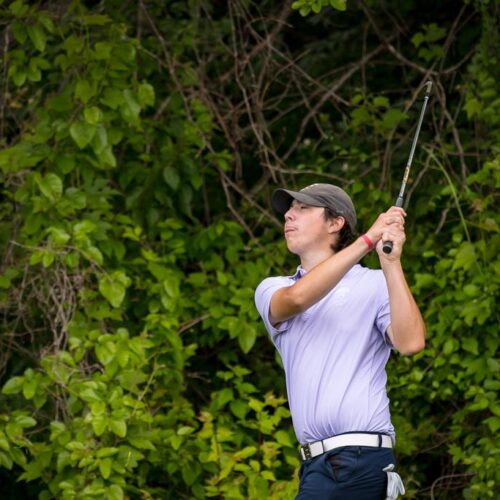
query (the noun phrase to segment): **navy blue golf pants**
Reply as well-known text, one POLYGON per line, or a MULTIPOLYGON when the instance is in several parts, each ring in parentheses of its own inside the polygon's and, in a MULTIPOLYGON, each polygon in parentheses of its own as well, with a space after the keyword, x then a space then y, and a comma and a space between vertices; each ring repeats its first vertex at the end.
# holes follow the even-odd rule
POLYGON ((355 446, 350 446, 332 450, 312 459, 303 462, 299 472, 300 481, 298 494, 296 500, 382 500, 386 498, 387 474, 382 470, 389 464, 396 464, 392 448, 382 448, 355 446))

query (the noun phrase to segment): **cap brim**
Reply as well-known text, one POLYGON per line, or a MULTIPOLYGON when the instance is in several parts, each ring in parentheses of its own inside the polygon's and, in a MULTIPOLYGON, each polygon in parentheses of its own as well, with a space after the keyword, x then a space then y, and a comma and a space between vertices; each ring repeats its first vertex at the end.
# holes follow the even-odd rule
POLYGON ((323 206, 314 198, 305 193, 301 192, 296 192, 280 188, 274 191, 271 202, 274 210, 283 215, 287 212, 291 204, 294 199, 302 203, 312 206, 323 206))

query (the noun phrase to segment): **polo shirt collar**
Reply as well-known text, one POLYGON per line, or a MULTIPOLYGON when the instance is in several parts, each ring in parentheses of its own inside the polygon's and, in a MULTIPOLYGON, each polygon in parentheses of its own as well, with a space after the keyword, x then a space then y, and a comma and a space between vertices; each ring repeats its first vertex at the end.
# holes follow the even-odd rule
MULTIPOLYGON (((292 280, 296 281, 306 274, 307 274, 307 271, 300 265, 298 265, 296 269, 296 273, 290 277, 292 280)), ((356 264, 346 273, 345 277, 346 276, 354 272, 356 272, 361 268, 361 264, 356 264)))
POLYGON ((296 273, 290 277, 295 281, 299 279, 305 274, 308 272, 304 269, 303 269, 301 265, 298 265, 296 269, 296 273))

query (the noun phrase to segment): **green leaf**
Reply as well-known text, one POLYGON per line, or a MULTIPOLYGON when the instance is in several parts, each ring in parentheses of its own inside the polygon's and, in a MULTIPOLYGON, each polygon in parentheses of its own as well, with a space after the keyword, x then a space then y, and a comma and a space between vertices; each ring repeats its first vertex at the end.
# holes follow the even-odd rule
POLYGON ((124 300, 126 288, 130 285, 130 279, 121 271, 116 271, 109 275, 105 276, 99 280, 99 291, 108 301, 113 307, 118 308, 124 300))
POLYGON ((94 136, 96 132, 96 126, 82 121, 75 121, 70 127, 70 134, 81 150, 90 143, 94 136))
POLYGON ((35 378, 28 380, 27 379, 23 386, 23 396, 28 400, 32 399, 35 396, 37 388, 37 382, 35 378))
POLYGON ((177 434, 180 435, 188 435, 193 433, 195 429, 193 427, 189 426, 182 426, 177 430, 177 434))
POLYGON ((258 449, 254 446, 247 446, 234 454, 234 459, 237 460, 242 460, 250 457, 251 456, 255 455, 258 449))
POLYGON ((422 44, 425 40, 423 33, 419 32, 415 34, 411 39, 412 44, 417 48, 422 44))
POLYGON ((464 349, 465 350, 475 355, 477 355, 479 351, 478 350, 478 341, 473 337, 468 337, 462 340, 462 345, 464 349))
POLYGON ((95 352, 98 359, 105 366, 112 362, 115 356, 115 350, 114 344, 110 342, 99 344, 95 346, 95 352))
POLYGON ((113 484, 108 488, 106 498, 109 500, 122 500, 124 499, 124 495, 123 491, 121 487, 115 484, 113 484))
POLYGON ((116 354, 116 358, 119 364, 122 368, 126 367, 128 363, 130 358, 130 354, 127 346, 122 343, 118 345, 118 349, 116 354))
POLYGON ((23 0, 16 0, 8 6, 11 13, 18 17, 23 17, 27 14, 29 10, 29 6, 24 3, 23 0))
POLYGON ((46 36, 41 26, 37 24, 33 25, 27 25, 27 32, 29 37, 32 41, 36 49, 41 52, 45 51, 46 43, 46 36))
POLYGON ((128 436, 127 439, 130 444, 136 448, 141 449, 154 450, 156 449, 154 445, 149 439, 138 437, 134 437, 128 436))
POLYGON ((6 469, 11 470, 13 465, 13 462, 11 458, 5 452, 1 451, 0 452, 0 465, 6 468, 6 469))
POLYGON ((481 101, 473 97, 471 97, 467 99, 465 103, 464 108, 467 114, 468 120, 472 119, 476 115, 480 114, 483 109, 483 105, 481 101))
POLYGON ((123 438, 126 436, 127 432, 127 425, 125 421, 124 420, 110 419, 109 424, 110 430, 119 437, 123 438))
POLYGON ((240 332, 238 336, 238 341, 240 346, 242 350, 245 354, 249 352, 255 343, 257 335, 256 329, 247 323, 243 324, 240 332))
POLYGON ((94 51, 94 59, 99 60, 105 60, 110 58, 112 47, 114 46, 110 43, 105 41, 103 42, 98 42, 95 44, 94 51))
POLYGON ((111 167, 116 167, 116 158, 114 155, 113 150, 110 145, 97 154, 98 157, 102 164, 107 165, 111 167))
POLYGON ((92 403, 96 402, 101 401, 101 397, 96 393, 94 389, 87 387, 81 391, 79 395, 81 399, 82 399, 87 402, 92 403))
POLYGON ((13 279, 17 277, 20 273, 14 268, 6 268, 3 275, 0 275, 0 289, 2 288, 6 289, 10 288, 13 279))
POLYGON ((153 106, 155 101, 155 92, 153 86, 147 83, 141 83, 138 88, 138 99, 141 107, 153 106))
POLYGON ((180 182, 180 178, 177 172, 174 168, 167 166, 163 171, 163 177, 167 184, 175 191, 178 189, 180 182))
POLYGON ((42 12, 38 12, 37 14, 39 23, 43 25, 46 30, 50 33, 54 33, 56 30, 55 26, 52 20, 49 16, 42 12))
POLYGON ((374 98, 373 101, 374 106, 378 107, 382 107, 386 108, 390 106, 389 105, 390 103, 388 98, 380 96, 378 96, 374 98))
POLYGON ((99 469, 104 479, 108 479, 110 477, 112 464, 112 459, 110 458, 103 458, 98 461, 99 467, 99 469))
POLYGON ((116 109, 123 104, 124 104, 125 100, 123 94, 119 89, 115 88, 108 88, 104 91, 103 96, 100 100, 100 102, 109 107, 113 109, 116 109))
POLYGON ((9 395, 20 393, 23 388, 24 382, 24 377, 18 376, 17 376, 8 380, 2 389, 2 394, 9 395))
POLYGON ((43 253, 42 262, 43 267, 47 268, 51 266, 53 263, 55 259, 55 254, 51 251, 46 251, 43 253))
POLYGON ((230 409, 233 414, 237 417, 243 420, 250 409, 246 402, 242 400, 238 399, 239 400, 234 400, 230 402, 230 409))
POLYGON ((92 125, 96 125, 102 121, 103 116, 101 111, 98 107, 94 106, 90 106, 92 107, 86 108, 84 110, 84 117, 86 122, 92 125))
POLYGON ((75 238, 81 238, 95 231, 96 227, 96 225, 91 221, 86 219, 76 223, 73 227, 73 231, 75 238))
POLYGON ((107 417, 104 415, 93 415, 91 422, 92 428, 95 435, 99 437, 99 436, 103 435, 106 429, 108 421, 107 417))
POLYGON ((93 246, 90 246, 83 251, 82 252, 86 258, 99 264, 100 265, 102 265, 104 260, 101 252, 97 247, 93 246))
POLYGON ((105 447, 100 449, 99 449, 96 454, 97 459, 98 458, 104 458, 109 457, 115 455, 119 452, 119 449, 115 447, 105 447))
POLYGON ((55 202, 61 198, 63 190, 63 184, 61 179, 56 174, 50 173, 41 178, 38 176, 35 177, 35 180, 43 195, 45 195, 51 202, 55 202))
POLYGON ((127 89, 123 91, 124 103, 122 106, 122 110, 123 118, 129 122, 133 124, 137 124, 139 114, 141 109, 132 91, 127 89))
POLYGON ((106 411, 106 402, 102 401, 97 402, 93 403, 90 406, 91 411, 93 415, 103 415, 106 411))
POLYGON ((35 426, 37 422, 34 418, 27 416, 24 415, 16 417, 15 422, 23 428, 30 428, 35 426))
POLYGON ((351 114, 352 120, 352 126, 356 128, 357 127, 366 123, 370 123, 372 121, 372 117, 369 111, 364 107, 360 107, 358 108, 353 110, 351 114))
POLYGON ((70 239, 70 235, 65 231, 59 228, 53 227, 54 226, 47 228, 47 231, 50 235, 50 241, 51 241, 57 246, 61 246, 66 244, 70 239))
POLYGON ((453 270, 460 268, 467 270, 476 262, 476 254, 474 245, 467 242, 462 244, 460 248, 455 257, 455 260, 453 266, 453 270))
POLYGON ((27 36, 26 26, 21 22, 18 20, 16 20, 11 23, 10 27, 16 39, 20 44, 24 44, 26 42, 27 36))
POLYGON ((291 439, 289 433, 283 430, 278 430, 275 435, 275 438, 277 442, 283 446, 287 447, 294 448, 295 445, 293 444, 291 439))
POLYGON ((5 427, 5 431, 7 435, 7 436, 13 440, 17 439, 23 435, 23 430, 22 426, 17 423, 13 422, 9 422, 5 427))
POLYGON ((107 131, 105 127, 101 125, 96 127, 96 132, 92 140, 91 144, 94 152, 98 155, 108 147, 108 138, 107 131))
POLYGON ((10 446, 9 442, 6 437, 3 431, 0 431, 0 449, 5 451, 8 452, 10 451, 10 446))
POLYGON ((86 80, 80 80, 76 83, 75 90, 75 97, 81 100, 85 105, 89 100, 89 99, 95 95, 94 90, 90 83, 86 80))
POLYGON ((107 24, 111 22, 111 18, 109 16, 101 14, 89 14, 82 16, 81 20, 82 20, 83 24, 87 25, 102 26, 107 24))
POLYGON ((16 68, 15 66, 11 66, 11 68, 9 68, 9 75, 12 79, 15 85, 19 87, 23 85, 25 83, 27 76, 27 74, 25 70, 16 68))
POLYGON ((406 119, 405 113, 399 110, 395 109, 390 109, 383 114, 382 121, 382 126, 387 129, 392 129, 397 126, 398 123, 406 119))
POLYGON ((345 11, 346 9, 346 0, 330 0, 330 5, 334 8, 340 11, 345 11))
POLYGON ((426 26, 426 40, 431 43, 437 41, 441 39, 446 35, 446 31, 444 28, 440 27, 435 23, 431 23, 430 25, 426 26))
POLYGON ((65 154, 61 154, 56 157, 55 163, 58 168, 64 174, 71 172, 75 167, 76 163, 74 155, 65 154))
POLYGON ((44 250, 36 250, 31 254, 29 262, 30 264, 31 265, 35 265, 41 262, 44 256, 45 252, 44 250))

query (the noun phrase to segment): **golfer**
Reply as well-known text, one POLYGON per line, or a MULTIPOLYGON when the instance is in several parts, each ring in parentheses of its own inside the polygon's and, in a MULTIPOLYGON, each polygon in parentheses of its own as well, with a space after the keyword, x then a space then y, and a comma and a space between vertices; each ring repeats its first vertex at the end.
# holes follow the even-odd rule
POLYGON ((379 216, 365 234, 356 238, 356 212, 350 197, 339 187, 328 184, 313 184, 297 192, 281 189, 275 190, 272 200, 274 209, 285 216, 284 233, 289 251, 300 257, 300 264, 293 276, 268 277, 261 282, 255 293, 256 306, 273 341, 281 356, 285 371, 288 399, 296 435, 301 445, 300 453, 303 461, 300 471, 299 500, 311 499, 370 500, 392 498, 405 491, 400 478, 393 470, 395 462, 393 451, 395 432, 391 422, 387 392, 385 367, 392 349, 409 356, 423 349, 425 344, 425 324, 405 279, 400 259, 405 240, 403 208, 393 207, 379 216), (376 249, 382 270, 372 270, 357 264, 371 249, 376 249), (393 241, 393 250, 389 255, 382 251, 382 241, 393 241))

